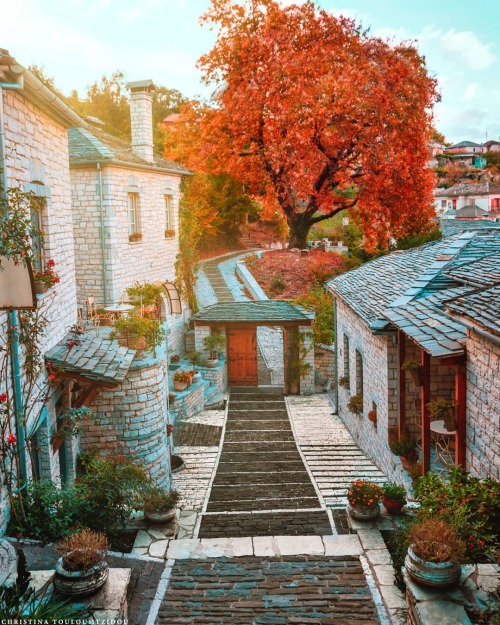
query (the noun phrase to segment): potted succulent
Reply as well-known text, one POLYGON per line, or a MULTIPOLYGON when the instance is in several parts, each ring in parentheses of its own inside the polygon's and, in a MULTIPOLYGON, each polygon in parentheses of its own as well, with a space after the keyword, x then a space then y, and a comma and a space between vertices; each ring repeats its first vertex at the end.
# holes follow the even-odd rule
POLYGON ((179 500, 180 496, 176 490, 166 490, 156 485, 153 485, 146 489, 143 496, 144 506, 144 513, 145 519, 153 523, 166 523, 175 518, 176 512, 175 507, 179 500))
POLYGON ((397 440, 393 441, 390 446, 392 452, 400 458, 403 468, 407 469, 418 461, 418 453, 416 449, 417 445, 416 440, 409 436, 404 436, 397 440))
POLYGON ((416 387, 422 387, 422 366, 418 361, 414 360, 405 360, 401 367, 403 371, 408 371, 412 378, 413 382, 416 387))
POLYGON ((347 510, 352 517, 358 520, 370 520, 379 516, 380 512, 379 501, 381 496, 382 490, 380 486, 371 482, 362 479, 358 479, 352 482, 347 494, 348 501, 347 510))
POLYGON ((405 561, 405 568, 410 577, 416 582, 428 586, 440 588, 455 584, 461 577, 461 567, 460 562, 465 552, 465 545, 457 531, 443 520, 435 517, 427 517, 420 520, 410 527, 408 536, 410 544, 405 561))
POLYGON ((445 428, 450 432, 454 432, 456 429, 456 424, 454 412, 455 410, 455 406, 454 402, 440 398, 429 402, 428 407, 430 416, 435 420, 442 419, 444 422, 445 428))
POLYGON ((206 366, 212 368, 217 366, 219 361, 219 351, 225 347, 226 341, 225 337, 219 330, 215 330, 208 336, 203 340, 203 346, 209 353, 209 357, 206 362, 208 362, 206 366))
POLYGON ((347 403, 347 407, 349 411, 357 415, 361 415, 363 411, 363 395, 359 394, 358 395, 354 395, 350 397, 349 401, 347 403))
POLYGON ((50 259, 45 263, 45 268, 41 271, 33 270, 33 275, 35 286, 35 291, 37 294, 41 294, 45 293, 56 284, 60 282, 60 279, 54 268, 55 264, 54 260, 50 259))
POLYGON ((339 378, 338 383, 341 387, 347 390, 350 388, 350 380, 348 376, 343 376, 339 378))
POLYGON ((87 529, 82 530, 65 538, 59 543, 57 551, 61 556, 57 562, 53 581, 55 589, 62 594, 71 597, 82 597, 93 593, 103 586, 107 579, 109 571, 105 556, 109 547, 106 535, 87 529))
POLYGON ((387 511, 391 515, 400 515, 404 506, 407 501, 405 488, 392 482, 388 482, 382 488, 382 502, 387 511))
POLYGON ((187 388, 191 382, 191 377, 189 373, 181 370, 176 370, 173 375, 172 378, 174 385, 174 391, 178 391, 181 392, 187 389, 187 388))

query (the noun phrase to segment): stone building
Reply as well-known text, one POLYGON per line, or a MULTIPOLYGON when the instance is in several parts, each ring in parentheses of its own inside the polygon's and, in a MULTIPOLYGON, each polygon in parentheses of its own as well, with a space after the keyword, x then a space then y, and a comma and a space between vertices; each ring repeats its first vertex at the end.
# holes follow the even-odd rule
MULTIPOLYGON (((178 249, 180 184, 183 176, 190 174, 185 168, 162 157, 153 151, 152 98, 153 82, 148 80, 129 83, 132 139, 130 143, 104 132, 97 123, 86 123, 70 129, 68 133, 70 161, 78 305, 84 309, 86 300, 93 296, 99 306, 105 307, 120 301, 126 288, 138 283, 175 281, 174 265, 178 249)), ((169 344, 172 351, 183 351, 184 324, 188 319, 188 310, 184 315, 166 316, 170 332, 169 344)))
MULTIPOLYGON (((405 479, 399 459, 391 453, 389 445, 393 439, 409 434, 418 440, 423 473, 429 470, 440 471, 453 463, 462 465, 476 475, 500 477, 500 455, 498 393, 487 396, 485 389, 490 388, 498 367, 498 339, 494 339, 498 318, 498 310, 489 309, 490 333, 465 328, 465 314, 457 319, 452 301, 467 302, 477 288, 488 288, 500 284, 500 230, 493 229, 467 232, 411 250, 396 252, 370 262, 329 282, 328 287, 335 299, 335 316, 337 379, 336 397, 338 412, 361 447, 390 477, 401 482, 405 479), (440 435, 435 423, 430 421, 429 402, 438 398, 453 402, 457 430, 451 435, 440 435), (421 385, 417 387, 402 367, 404 361, 415 361, 420 365, 421 385), (352 397, 359 395, 362 409, 353 411, 352 397), (487 356, 479 348, 478 342, 484 342, 487 356), (374 422, 367 419, 369 411, 376 416, 374 422)), ((494 299, 494 290, 485 294, 494 299)))
MULTIPOLYGON (((4 130, 5 136, 0 155, 0 168, 4 169, 7 188, 17 188, 44 199, 43 206, 39 212, 33 212, 32 218, 44 232, 44 245, 42 253, 36 260, 39 270, 43 269, 49 259, 53 260, 61 282, 38 298, 38 306, 48 323, 40 347, 42 352, 50 349, 64 337, 77 318, 75 272, 67 130, 79 122, 79 118, 32 74, 20 66, 5 50, 0 50, 0 129, 4 130)), ((28 476, 35 474, 60 482, 66 475, 66 457, 60 450, 54 451, 50 443, 59 416, 67 401, 66 385, 52 387, 47 405, 33 405, 35 394, 24 389, 21 393, 28 419, 22 426, 27 438, 31 440, 34 453, 26 458, 28 476)), ((15 393, 10 372, 10 363, 4 368, 7 352, 3 349, 0 353, 0 367, 7 375, 0 380, 0 394, 7 393, 10 403, 14 402, 15 393)), ((6 312, 0 312, 0 345, 5 349, 10 323, 6 312)), ((0 533, 5 530, 8 508, 5 501, 5 491, 2 486, 0 506, 0 533)), ((37 381, 40 389, 48 385, 45 371, 37 381)), ((25 352, 21 345, 19 356, 22 374, 25 352)), ((19 441, 19 433, 12 422, 12 431, 19 441)), ((20 314, 16 323, 24 323, 20 314)))

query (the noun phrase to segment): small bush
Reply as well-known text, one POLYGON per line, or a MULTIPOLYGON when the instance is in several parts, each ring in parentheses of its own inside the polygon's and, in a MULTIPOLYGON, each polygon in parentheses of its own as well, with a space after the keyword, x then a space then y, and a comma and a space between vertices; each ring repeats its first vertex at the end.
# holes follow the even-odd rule
POLYGON ((392 453, 399 456, 409 459, 416 458, 416 448, 417 444, 415 439, 411 437, 407 436, 402 436, 399 440, 395 440, 390 446, 392 453))
POLYGON ((442 563, 451 561, 460 563, 464 557, 465 549, 464 541, 460 537, 457 531, 442 519, 428 517, 417 522, 410 528, 408 538, 414 552, 418 557, 427 562, 442 563))
POLYGON ((404 487, 391 482, 385 484, 382 488, 382 492, 383 496, 392 501, 397 501, 402 503, 406 503, 406 491, 404 487))
POLYGON ((275 275, 272 279, 270 286, 270 288, 273 294, 281 294, 286 288, 286 284, 282 277, 279 275, 275 275))
POLYGON ((150 486, 144 493, 144 508, 145 512, 150 513, 158 512, 162 513, 173 508, 178 503, 180 496, 177 491, 173 490, 168 491, 157 486, 150 486))
POLYGON ((88 570, 100 562, 103 558, 104 554, 109 548, 109 544, 106 536, 102 533, 94 532, 88 529, 84 529, 63 539, 59 544, 56 550, 59 554, 63 556, 63 564, 65 569, 71 572, 76 571, 83 572, 88 570))

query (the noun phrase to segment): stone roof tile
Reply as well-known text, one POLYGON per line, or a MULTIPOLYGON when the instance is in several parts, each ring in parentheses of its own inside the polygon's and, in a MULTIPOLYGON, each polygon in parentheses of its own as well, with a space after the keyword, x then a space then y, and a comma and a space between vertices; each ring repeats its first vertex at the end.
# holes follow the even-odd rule
POLYGON ((479 325, 496 336, 500 336, 500 284, 495 284, 494 286, 467 294, 453 299, 445 303, 446 311, 454 317, 469 319, 473 324, 479 325))
POLYGON ((204 309, 193 316, 194 321, 225 322, 277 322, 275 323, 290 321, 302 321, 308 324, 315 316, 314 312, 307 310, 300 306, 284 300, 265 300, 261 301, 218 303, 204 309))

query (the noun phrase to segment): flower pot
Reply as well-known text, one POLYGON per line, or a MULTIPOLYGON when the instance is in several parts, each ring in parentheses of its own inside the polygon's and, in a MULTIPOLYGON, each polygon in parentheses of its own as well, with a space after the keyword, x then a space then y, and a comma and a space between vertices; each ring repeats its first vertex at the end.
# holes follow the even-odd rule
POLYGON ((139 352, 145 349, 147 345, 146 337, 128 337, 122 336, 118 338, 118 342, 120 346, 128 347, 130 349, 134 349, 139 352))
POLYGON ((410 545, 404 562, 407 573, 414 581, 423 585, 438 588, 450 586, 458 582, 461 575, 461 565, 452 561, 441 563, 426 562, 415 555, 410 545))
POLYGON ((158 524, 162 523, 166 524, 170 522, 175 519, 176 515, 176 511, 175 507, 170 509, 162 512, 152 511, 148 511, 144 510, 144 518, 149 522, 158 524))
POLYGON ((63 564, 62 556, 57 562, 53 581, 55 589, 60 593, 69 597, 81 597, 95 593, 98 590, 104 585, 108 577, 109 569, 107 562, 103 560, 90 569, 84 572, 74 571, 66 571, 63 564))
POLYGON ((422 385, 422 371, 420 367, 417 369, 411 370, 410 373, 413 383, 416 387, 421 387, 422 385))
POLYGON ((202 379, 202 375, 201 373, 197 371, 192 377, 192 382, 193 384, 200 381, 202 379))
POLYGON ((450 408, 447 412, 443 414, 443 415, 444 426, 448 432, 455 432, 456 430, 456 422, 454 412, 454 408, 450 408))
POLYGON ((296 381, 290 381, 289 384, 289 394, 294 395, 298 395, 300 391, 300 383, 296 381))
POLYGON ((347 510, 351 517, 357 520, 363 521, 367 521, 372 520, 376 518, 380 515, 380 508, 378 504, 369 508, 364 508, 353 506, 349 503, 347 505, 347 510))
POLYGON ((174 390, 177 391, 183 391, 187 389, 188 387, 188 382, 183 382, 175 380, 173 383, 174 385, 174 390))
POLYGON ((219 362, 219 360, 218 358, 214 359, 215 358, 210 358, 205 362, 207 362, 206 366, 210 368, 214 368, 218 366, 219 362))
POLYGON ((36 280, 34 284, 35 288, 35 293, 38 294, 42 294, 46 293, 49 289, 48 285, 44 282, 38 282, 36 280))
POLYGON ((407 457, 399 456, 403 469, 408 469, 415 464, 418 460, 418 453, 414 452, 407 457))
POLYGON ((404 503, 400 501, 396 501, 388 499, 387 497, 383 496, 382 498, 382 502, 387 511, 389 515, 393 515, 397 516, 402 514, 402 510, 404 506, 404 503))

